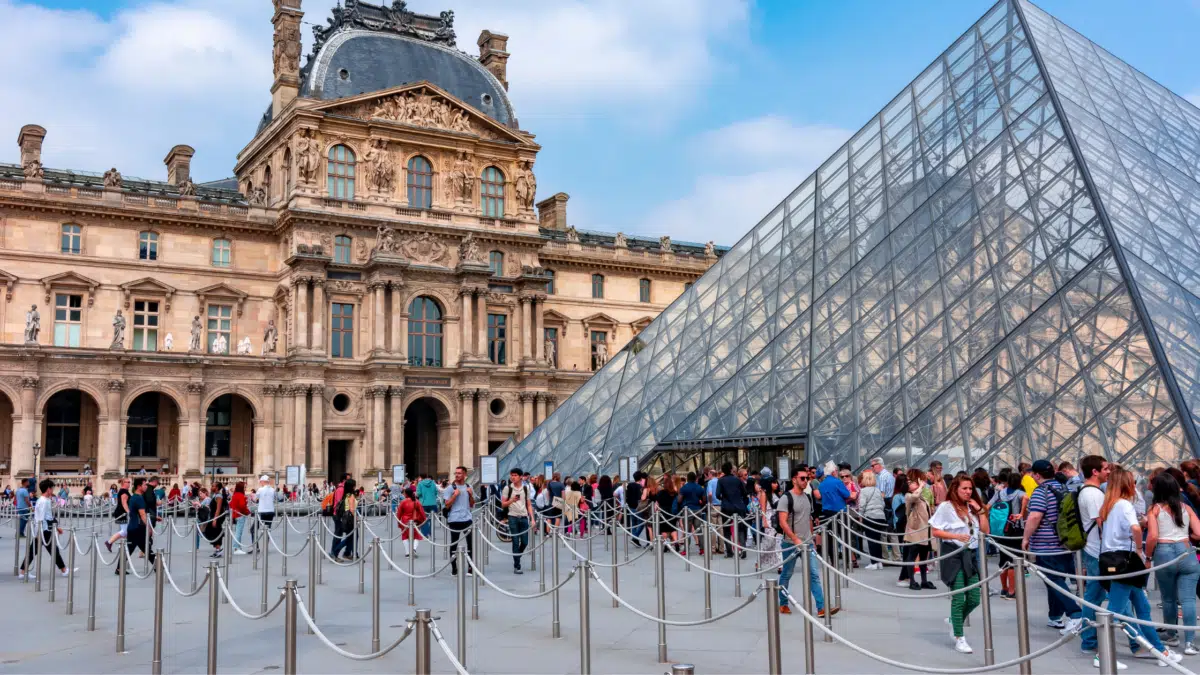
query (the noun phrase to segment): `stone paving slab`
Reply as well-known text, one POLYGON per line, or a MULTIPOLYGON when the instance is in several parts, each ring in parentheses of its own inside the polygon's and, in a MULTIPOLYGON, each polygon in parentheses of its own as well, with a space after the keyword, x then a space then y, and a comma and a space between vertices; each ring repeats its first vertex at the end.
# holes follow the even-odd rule
MULTIPOLYGON (((78 557, 74 616, 65 616, 66 579, 57 578, 56 603, 48 603, 48 579, 40 591, 11 575, 13 537, 5 531, 0 539, 0 608, 0 673, 147 673, 152 659, 153 579, 128 578, 125 654, 114 653, 117 580, 110 567, 98 570, 96 631, 87 632, 88 557, 78 557)), ((468 670, 472 673, 570 673, 579 671, 579 583, 573 578, 560 592, 561 639, 551 639, 551 599, 512 600, 480 583, 480 621, 467 620, 468 670)), ((843 591, 843 611, 833 619, 834 630, 852 641, 896 660, 941 668, 982 666, 982 620, 977 613, 966 634, 977 653, 965 656, 954 652, 944 619, 948 615, 949 599, 891 598, 852 585, 843 591)), ((766 671, 766 601, 762 594, 750 606, 721 622, 697 627, 668 627, 668 654, 671 660, 696 664, 696 673, 760 673, 766 671)), ((594 581, 591 585, 592 670, 597 673, 664 673, 668 666, 657 663, 657 625, 623 608, 614 609, 610 598, 594 581)), ((366 594, 358 594, 358 568, 336 568, 326 563, 317 601, 317 623, 331 641, 356 654, 370 651, 371 569, 366 570, 366 594)), ((222 604, 218 621, 218 667, 222 673, 274 673, 283 671, 283 607, 264 619, 252 622, 222 604)), ((183 598, 167 586, 164 616, 164 673, 204 673, 206 666, 207 588, 195 597, 183 598)), ((414 641, 411 637, 383 658, 362 662, 346 660, 309 635, 300 621, 297 662, 301 673, 409 673, 415 668, 414 641)), ((665 560, 668 618, 685 621, 703 617, 703 574, 670 554, 665 560)), ((446 572, 416 583, 417 606, 430 608, 452 650, 456 643, 456 581, 446 572)), ((407 603, 407 578, 386 566, 381 575, 381 643, 391 644, 415 611, 407 603)), ((817 631, 816 662, 819 673, 892 673, 896 668, 871 660, 839 644, 824 643, 817 631)), ((656 611, 653 556, 646 556, 620 571, 621 598, 651 615, 656 611)), ((262 573, 252 569, 251 556, 233 557, 231 590, 242 609, 258 613, 262 573)), ((1015 603, 992 597, 996 661, 1016 657, 1015 603)), ((1075 641, 1035 661, 1034 673, 1093 673, 1090 655, 1081 654, 1075 641)), ((801 616, 780 616, 784 673, 800 673, 805 668, 801 616)), ((503 588, 519 595, 538 592, 539 571, 514 576, 509 563, 493 550, 485 573, 503 588)), ((1045 627, 1045 590, 1041 581, 1029 581, 1031 646, 1035 650, 1058 639, 1057 632, 1045 627)), ((713 615, 742 603, 761 583, 754 577, 743 580, 744 599, 733 598, 733 580, 713 576, 713 615)), ((170 564, 177 582, 185 589, 190 579, 190 542, 176 537, 170 564)), ((854 578, 885 590, 908 594, 895 586, 896 569, 855 572, 854 578)), ((1128 675, 1163 671, 1154 662, 1131 659, 1122 640, 1118 656, 1129 665, 1128 675)), ((270 556, 270 604, 274 603, 282 583, 279 554, 270 556)), ((307 552, 289 560, 289 576, 307 584, 307 552)), ((435 642, 432 655, 433 672, 453 673, 450 663, 435 642)), ((428 551, 424 546, 415 566, 418 574, 428 573, 428 551)), ((609 562, 609 554, 597 539, 593 552, 599 562, 609 562)), ((563 579, 573 563, 564 548, 559 558, 563 579)), ((715 559, 714 570, 733 572, 732 560, 715 559)), ((203 575, 209 549, 202 545, 200 567, 203 575)), ((401 543, 395 542, 396 562, 404 565, 401 543)), ((291 536, 289 551, 300 548, 300 536, 291 536)), ((1200 657, 1190 657, 1183 665, 1200 668, 1200 657)), ((606 584, 610 583, 610 570, 597 569, 606 584)), ((741 566, 744 573, 752 570, 752 558, 741 566)), ((800 582, 794 577, 792 587, 799 594, 800 582)), ((439 548, 437 566, 444 564, 439 548)))

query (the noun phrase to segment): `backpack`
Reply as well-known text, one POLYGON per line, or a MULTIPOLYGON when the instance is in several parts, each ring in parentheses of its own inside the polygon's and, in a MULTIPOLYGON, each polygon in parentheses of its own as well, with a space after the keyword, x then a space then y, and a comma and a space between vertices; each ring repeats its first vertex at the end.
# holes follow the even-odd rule
POLYGON ((338 503, 333 513, 335 521, 341 528, 343 532, 348 532, 352 531, 355 525, 354 512, 346 510, 346 501, 352 495, 346 495, 341 502, 338 503))
POLYGON ((1085 485, 1077 492, 1069 492, 1064 489, 1061 495, 1055 495, 1058 500, 1058 519, 1056 525, 1056 533, 1060 542, 1067 550, 1076 551, 1084 548, 1091 530, 1096 526, 1095 522, 1085 531, 1082 526, 1082 519, 1079 507, 1079 496, 1085 488, 1099 489, 1092 486, 1085 485))
MULTIPOLYGON (((998 499, 991 507, 989 511, 989 529, 993 536, 1001 536, 1004 532, 1010 513, 1011 506, 1008 502, 998 499)), ((1061 511, 1060 513, 1060 523, 1061 521, 1061 511)))
POLYGON ((321 502, 321 515, 324 517, 332 517, 334 514, 334 504, 333 506, 334 493, 330 492, 321 502))

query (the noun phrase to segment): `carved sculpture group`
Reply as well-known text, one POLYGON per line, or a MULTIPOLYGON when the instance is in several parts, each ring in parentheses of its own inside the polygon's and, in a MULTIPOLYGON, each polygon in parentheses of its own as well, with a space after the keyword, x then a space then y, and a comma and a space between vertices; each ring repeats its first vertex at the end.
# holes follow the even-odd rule
POLYGON ((468 113, 440 96, 421 90, 400 93, 371 102, 365 103, 346 112, 351 116, 361 119, 382 119, 422 127, 443 129, 456 132, 480 135, 468 113))

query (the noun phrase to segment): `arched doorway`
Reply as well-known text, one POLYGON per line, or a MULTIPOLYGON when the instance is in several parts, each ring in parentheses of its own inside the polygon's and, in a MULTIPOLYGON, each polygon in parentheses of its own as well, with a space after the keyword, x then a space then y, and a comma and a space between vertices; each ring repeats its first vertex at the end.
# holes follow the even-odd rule
POLYGON ((180 435, 178 406, 170 396, 150 390, 139 395, 131 401, 126 412, 125 454, 127 472, 137 472, 143 468, 152 473, 168 473, 178 467, 180 459, 178 452, 180 435))
POLYGON ((251 473, 253 469, 254 434, 253 429, 254 411, 248 400, 237 394, 224 394, 212 400, 207 408, 204 445, 203 449, 205 473, 230 474, 251 473))
POLYGON ((449 421, 449 412, 443 404, 435 398, 424 397, 411 402, 404 413, 404 463, 410 476, 418 474, 434 475, 447 470, 440 465, 439 459, 442 436, 449 436, 442 433, 449 421))
POLYGON ((0 474, 6 474, 10 475, 13 471, 12 444, 14 407, 10 398, 0 391, 0 474))
POLYGON ((99 404, 88 394, 78 389, 67 389, 55 393, 47 401, 43 409, 43 422, 40 435, 44 471, 60 473, 81 473, 86 465, 96 471, 98 464, 99 418, 99 404))

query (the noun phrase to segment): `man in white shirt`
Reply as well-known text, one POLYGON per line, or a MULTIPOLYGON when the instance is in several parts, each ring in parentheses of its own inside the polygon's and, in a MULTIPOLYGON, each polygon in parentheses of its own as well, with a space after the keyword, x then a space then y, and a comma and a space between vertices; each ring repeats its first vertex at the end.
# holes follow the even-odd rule
MULTIPOLYGON (((1087 533, 1086 545, 1082 553, 1086 576, 1099 576, 1099 562, 1101 532, 1095 521, 1103 504, 1105 493, 1100 486, 1108 481, 1111 467, 1102 456, 1091 455, 1084 458, 1080 464, 1081 473, 1084 479, 1077 496, 1082 529, 1087 533)), ((1094 605, 1102 605, 1107 598, 1107 592, 1099 582, 1091 581, 1085 584, 1084 600, 1094 605)), ((1081 649, 1085 652, 1097 651, 1097 640, 1095 628, 1085 628, 1081 634, 1081 649)), ((1095 619, 1095 611, 1085 605, 1082 609, 1082 616, 1085 626, 1095 619)))
POLYGON ((271 529, 275 512, 276 490, 272 485, 268 476, 264 474, 260 476, 259 481, 260 486, 256 494, 259 518, 263 524, 268 530, 271 529))
MULTIPOLYGON (((51 544, 55 530, 60 536, 63 532, 57 525, 56 519, 53 513, 53 492, 54 484, 52 480, 47 478, 42 480, 38 486, 40 494, 35 504, 32 524, 26 556, 19 569, 19 578, 25 580, 29 565, 33 562, 37 544, 32 535, 35 531, 43 546, 48 550, 54 550, 56 566, 65 578, 69 573, 59 551, 51 544)), ((30 571, 27 576, 31 579, 36 577, 30 571)))

